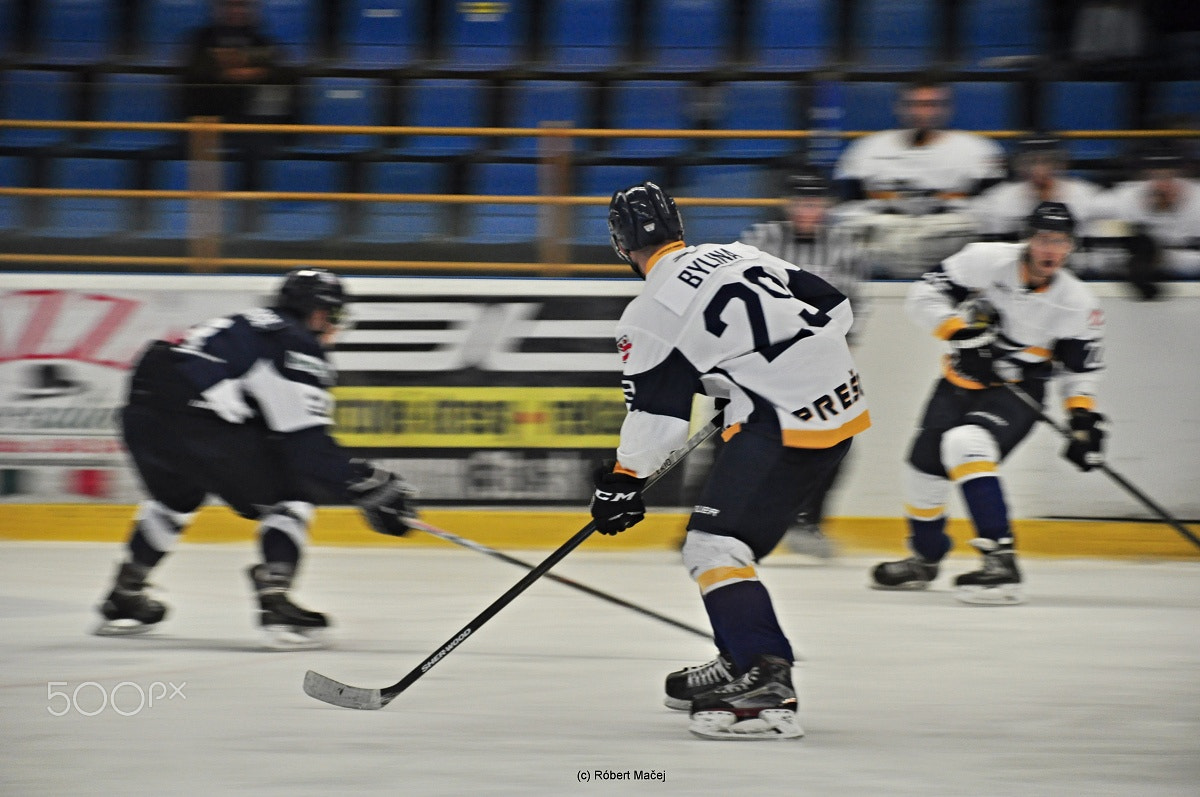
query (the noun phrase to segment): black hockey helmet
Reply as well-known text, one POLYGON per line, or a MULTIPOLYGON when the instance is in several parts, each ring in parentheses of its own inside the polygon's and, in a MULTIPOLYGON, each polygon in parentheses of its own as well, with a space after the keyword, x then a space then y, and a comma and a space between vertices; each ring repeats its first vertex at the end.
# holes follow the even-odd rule
POLYGON ((787 195, 794 199, 831 197, 833 193, 831 183, 817 171, 805 171, 790 176, 787 181, 787 195))
POLYGON ((1176 144, 1169 140, 1161 140, 1153 143, 1142 150, 1138 158, 1138 168, 1144 172, 1157 171, 1184 171, 1186 159, 1183 150, 1176 144))
POLYGON ((1041 134, 1023 138, 1018 141, 1016 147, 1017 155, 1032 155, 1036 154, 1053 155, 1065 157, 1067 153, 1065 144, 1060 138, 1047 134, 1041 134))
POLYGON ((1027 220, 1027 226, 1032 234, 1038 231, 1049 231, 1066 233, 1073 237, 1075 233, 1075 220, 1068 207, 1062 202, 1044 201, 1038 204, 1027 220))
POLYGON ((324 309, 329 311, 331 321, 338 323, 341 318, 343 306, 346 302, 346 295, 339 277, 329 270, 315 267, 301 267, 288 272, 279 290, 273 306, 278 309, 291 311, 303 317, 318 309, 324 309))
POLYGON ((639 276, 644 277, 627 253, 658 244, 683 239, 683 222, 673 198, 652 182, 645 182, 614 193, 610 201, 608 219, 611 243, 617 255, 631 266, 639 276))

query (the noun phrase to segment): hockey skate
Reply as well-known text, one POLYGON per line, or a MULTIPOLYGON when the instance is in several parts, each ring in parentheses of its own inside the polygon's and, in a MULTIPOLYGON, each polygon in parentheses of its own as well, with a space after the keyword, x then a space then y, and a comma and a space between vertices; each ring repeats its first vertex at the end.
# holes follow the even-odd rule
POLYGON ((771 655, 760 655, 748 672, 728 683, 697 696, 692 703, 689 731, 701 738, 723 740, 768 740, 798 738, 804 736, 796 718, 797 701, 791 678, 791 664, 782 658, 771 655))
POLYGON ((145 578, 151 568, 131 562, 120 564, 113 588, 99 608, 103 620, 93 633, 102 636, 117 636, 137 634, 149 631, 166 616, 166 605, 148 596, 145 578))
POLYGON ((939 565, 914 555, 904 560, 880 563, 872 570, 870 588, 882 590, 924 590, 939 574, 939 565))
POLYGON ((321 648, 327 645, 324 632, 329 625, 328 618, 323 613, 307 610, 292 603, 287 594, 295 571, 291 566, 274 564, 270 565, 260 564, 250 567, 247 572, 257 595, 260 609, 259 621, 264 633, 268 647, 278 650, 296 650, 321 648))
POLYGON ((792 525, 786 532, 784 538, 785 545, 791 552, 825 560, 833 559, 836 555, 836 546, 822 531, 818 523, 803 521, 792 525))
POLYGON ((965 603, 977 605, 1014 605, 1023 603, 1025 598, 1022 586, 1022 575, 1017 565, 1011 540, 1003 543, 984 538, 975 538, 969 543, 983 554, 983 569, 959 575, 955 580, 955 597, 965 603))
POLYGON ((664 703, 668 708, 687 711, 692 708, 693 698, 716 687, 726 685, 735 679, 733 662, 721 652, 716 659, 702 665, 687 667, 669 674, 666 679, 664 703))

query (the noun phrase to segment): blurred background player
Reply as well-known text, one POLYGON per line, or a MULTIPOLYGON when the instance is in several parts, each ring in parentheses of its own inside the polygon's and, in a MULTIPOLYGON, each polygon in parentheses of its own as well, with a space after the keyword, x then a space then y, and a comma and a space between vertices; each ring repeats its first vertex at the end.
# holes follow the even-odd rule
MULTIPOLYGON (((849 300, 854 313, 854 324, 847 337, 851 345, 867 314, 861 283, 871 277, 864 253, 863 233, 856 227, 836 225, 834 195, 831 182, 815 170, 807 170, 790 177, 787 182, 786 219, 755 224, 741 235, 740 241, 813 273, 832 285, 849 300)), ((842 459, 842 466, 831 471, 827 482, 816 487, 810 504, 803 507, 784 537, 784 543, 794 552, 824 559, 835 557, 836 547, 822 527, 828 497, 846 460, 842 459)))
POLYGON ((272 645, 283 648, 318 646, 327 617, 293 604, 288 595, 299 565, 316 503, 355 503, 376 531, 397 536, 409 530, 405 520, 415 517, 412 489, 398 476, 347 456, 330 435, 332 399, 328 392, 336 376, 324 353, 335 337, 346 300, 340 278, 325 269, 303 268, 287 273, 272 306, 216 318, 191 329, 182 343, 153 342, 133 368, 128 402, 122 413, 122 436, 149 497, 139 507, 127 545, 128 559, 120 565, 111 591, 99 609, 104 619, 96 634, 113 635, 145 632, 164 619, 166 607, 146 593, 146 576, 175 545, 198 509, 209 495, 221 498, 239 515, 257 521, 262 560, 247 571, 259 603, 260 621, 272 645))
POLYGON ((894 109, 901 128, 873 133, 853 142, 839 158, 833 175, 840 196, 851 203, 844 210, 857 216, 854 222, 871 230, 871 266, 892 278, 915 278, 977 236, 975 219, 969 212, 968 199, 1003 179, 1004 151, 992 140, 969 132, 944 129, 952 114, 951 88, 938 80, 918 79, 903 86, 894 109))
POLYGON ((847 298, 817 276, 744 244, 687 246, 674 200, 651 182, 614 193, 608 221, 614 251, 647 283, 642 293, 628 304, 617 326, 617 347, 622 356, 628 412, 622 426, 616 460, 596 470, 591 512, 600 533, 613 535, 640 522, 646 513, 641 493, 645 481, 687 437, 694 394, 701 393, 723 401, 724 441, 690 518, 681 557, 701 592, 719 651, 713 662, 673 673, 666 678, 667 706, 691 711, 691 732, 713 739, 772 739, 801 737, 791 672, 794 656, 754 565, 778 544, 790 521, 842 460, 854 436, 871 424, 846 337, 854 318, 847 298))
POLYGON ((1024 233, 1029 216, 1040 202, 1054 201, 1066 205, 1084 234, 1085 221, 1091 217, 1095 200, 1100 191, 1100 187, 1088 181, 1069 176, 1066 172, 1070 155, 1061 140, 1051 136, 1036 136, 1019 140, 1013 159, 1013 179, 993 186, 974 199, 972 209, 978 220, 980 235, 989 240, 1017 241, 1024 233))
POLYGON ((1061 373, 1060 392, 1075 437, 1063 454, 1085 472, 1103 462, 1101 415, 1095 411, 1095 390, 1101 368, 1103 314, 1090 289, 1063 267, 1074 246, 1075 221, 1064 204, 1046 201, 1030 215, 1028 239, 1020 243, 983 242, 968 245, 910 288, 906 308, 914 322, 950 344, 952 351, 924 411, 909 453, 905 512, 913 557, 879 565, 871 572, 872 586, 879 589, 924 589, 935 577, 953 542, 945 531, 947 502, 952 482, 959 488, 977 535, 970 543, 983 555, 983 568, 956 577, 956 597, 966 603, 1003 605, 1023 602, 1022 577, 1014 552, 1014 539, 997 467, 1028 434, 1038 417, 1005 383, 1010 383, 1041 403, 1048 380, 1057 367, 1061 373))

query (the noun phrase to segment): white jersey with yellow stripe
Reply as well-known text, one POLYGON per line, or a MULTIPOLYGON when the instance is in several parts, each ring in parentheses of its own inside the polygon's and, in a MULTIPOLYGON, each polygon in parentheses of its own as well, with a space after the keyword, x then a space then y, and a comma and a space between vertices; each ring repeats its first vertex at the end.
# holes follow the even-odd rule
POLYGON ((723 414, 727 437, 747 424, 779 434, 784 445, 806 448, 827 448, 867 428, 870 422, 860 380, 846 338, 854 317, 847 298, 820 277, 752 247, 739 243, 690 246, 677 242, 665 246, 649 261, 645 289, 625 309, 617 328, 617 345, 622 357, 628 414, 622 426, 618 454, 619 468, 640 477, 652 473, 687 437, 693 396, 698 392, 727 401, 723 414))
MULTIPOLYGON (((956 306, 970 298, 983 298, 992 304, 1000 314, 999 337, 994 347, 1001 361, 1018 366, 1023 374, 1033 368, 1056 365, 1062 380, 1061 390, 1068 407, 1093 408, 1098 380, 1103 370, 1102 353, 1104 314, 1093 292, 1072 273, 1060 268, 1047 286, 1028 288, 1023 261, 1026 245, 1021 243, 972 243, 942 262, 941 266, 913 284, 907 295, 906 308, 911 319, 943 340, 964 326, 956 306)), ((946 378, 966 388, 984 387, 960 375, 947 365, 946 378)), ((997 373, 1005 374, 1004 365, 997 365, 997 373)))

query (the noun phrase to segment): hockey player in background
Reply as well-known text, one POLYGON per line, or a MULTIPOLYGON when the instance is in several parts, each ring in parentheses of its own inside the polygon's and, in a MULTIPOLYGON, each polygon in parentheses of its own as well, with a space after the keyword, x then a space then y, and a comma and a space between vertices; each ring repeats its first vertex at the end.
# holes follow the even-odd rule
POLYGON ((257 521, 262 560, 247 571, 258 602, 260 622, 272 647, 287 648, 319 647, 328 619, 324 614, 299 607, 289 597, 316 503, 354 503, 377 532, 402 536, 415 514, 412 489, 398 476, 348 456, 329 434, 335 373, 325 356, 336 335, 346 299, 340 279, 325 269, 301 268, 286 274, 272 306, 216 318, 191 329, 181 343, 152 342, 135 365, 121 421, 123 439, 149 497, 140 504, 113 587, 99 609, 104 619, 96 634, 117 635, 145 632, 163 620, 167 607, 147 594, 146 576, 175 545, 201 505, 209 495, 223 499, 237 514, 257 521))
MULTIPOLYGON (((862 282, 870 278, 869 264, 865 255, 861 228, 836 225, 832 184, 814 169, 791 176, 787 182, 786 219, 755 224, 741 235, 740 241, 813 273, 825 280, 847 297, 854 312, 854 325, 847 337, 852 344, 866 317, 862 282)), ((810 504, 802 509, 784 536, 784 544, 793 552, 830 560, 836 553, 836 546, 823 530, 826 503, 841 467, 830 472, 829 479, 814 490, 810 504)))
POLYGON ((971 243, 910 288, 905 306, 914 322, 950 344, 952 350, 924 411, 908 456, 905 513, 912 557, 877 565, 870 575, 876 589, 923 589, 935 579, 953 541, 945 532, 947 503, 952 484, 959 489, 977 536, 970 542, 983 556, 982 569, 956 577, 956 597, 965 603, 998 605, 1023 603, 1022 576, 1014 550, 1014 539, 998 469, 1002 461, 1028 435, 1038 416, 1004 383, 1010 383, 1042 403, 1049 378, 1060 371, 1059 389, 1074 437, 1062 454, 1085 472, 1102 463, 1103 416, 1095 411, 1096 386, 1102 367, 1103 314, 1092 292, 1063 266, 1074 245, 1075 221, 1064 204, 1047 201, 1037 206, 1028 221, 1028 235, 1022 243, 971 243))
POLYGON ((799 508, 839 464, 855 436, 871 424, 846 336, 854 320, 847 298, 821 278, 745 244, 687 246, 675 201, 652 182, 615 192, 610 204, 608 222, 614 249, 646 283, 643 292, 626 307, 616 331, 628 412, 621 428, 617 459, 597 468, 591 513, 601 534, 617 534, 644 519, 643 483, 687 437, 694 394, 706 394, 722 403, 723 444, 690 517, 681 558, 700 590, 714 633, 719 655, 712 662, 668 675, 666 705, 691 711, 690 731, 702 737, 717 739, 773 739, 801 737, 791 672, 794 656, 755 565, 776 546, 799 508))

